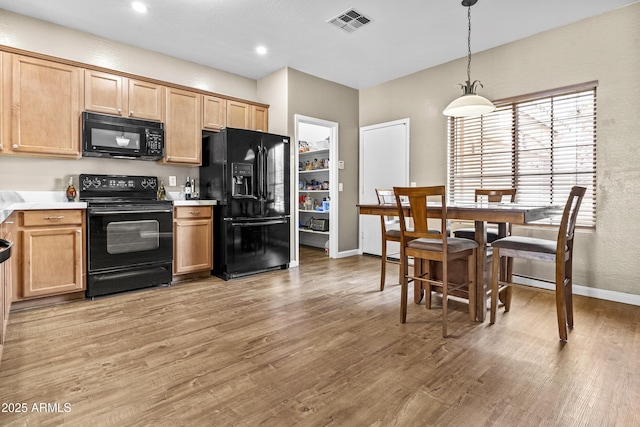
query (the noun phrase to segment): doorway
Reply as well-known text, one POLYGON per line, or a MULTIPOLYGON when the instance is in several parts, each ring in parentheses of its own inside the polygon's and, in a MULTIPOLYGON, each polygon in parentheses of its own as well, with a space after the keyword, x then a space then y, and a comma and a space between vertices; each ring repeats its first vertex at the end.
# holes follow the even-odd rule
MULTIPOLYGON (((369 126, 360 128, 360 154, 359 158, 360 170, 360 190, 359 203, 370 204, 377 203, 375 188, 390 189, 394 186, 409 186, 409 143, 410 137, 409 118, 369 126)), ((371 215, 361 215, 359 219, 360 237, 360 252, 380 256, 382 243, 379 218, 371 215)), ((400 251, 397 243, 395 248, 392 241, 389 245, 389 253, 394 253, 400 251)))
POLYGON ((338 249, 338 123, 326 120, 295 114, 295 154, 293 164, 295 168, 293 223, 294 227, 294 253, 290 266, 300 265, 300 245, 323 250, 329 258, 337 258, 338 249))

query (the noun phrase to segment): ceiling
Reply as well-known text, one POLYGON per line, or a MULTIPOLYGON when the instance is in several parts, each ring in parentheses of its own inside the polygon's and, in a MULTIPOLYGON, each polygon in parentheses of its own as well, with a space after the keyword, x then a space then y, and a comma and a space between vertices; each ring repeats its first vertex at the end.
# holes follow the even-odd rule
MULTIPOLYGON (((287 66, 312 75, 357 89, 362 89, 465 56, 467 52, 467 9, 460 4, 460 0, 230 0, 141 0, 149 9, 144 15, 133 11, 130 0, 0 0, 0 8, 54 23, 102 37, 254 79, 259 79, 287 66), (352 7, 370 18, 371 22, 349 33, 326 22, 352 7), (261 56, 254 51, 258 45, 266 46, 267 53, 261 56)), ((472 33, 472 52, 478 52, 636 2, 639 0, 480 0, 471 9, 472 33)), ((460 69, 460 80, 464 80, 466 69, 460 69)))

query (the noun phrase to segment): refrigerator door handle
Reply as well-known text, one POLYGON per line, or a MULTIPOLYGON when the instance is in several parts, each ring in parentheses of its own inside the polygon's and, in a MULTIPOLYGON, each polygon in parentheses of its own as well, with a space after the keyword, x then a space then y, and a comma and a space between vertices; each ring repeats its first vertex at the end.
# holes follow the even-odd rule
POLYGON ((280 220, 265 221, 253 222, 231 222, 231 226, 235 228, 237 228, 263 226, 283 224, 289 223, 287 219, 282 219, 280 220))
POLYGON ((257 158, 257 190, 258 194, 257 195, 259 200, 262 200, 263 197, 262 192, 263 186, 262 182, 263 178, 262 170, 263 170, 262 146, 258 145, 257 148, 258 155, 257 158))
POLYGON ((268 162, 268 151, 265 147, 263 150, 263 157, 264 155, 263 164, 263 200, 266 201, 268 200, 268 186, 267 182, 268 162))

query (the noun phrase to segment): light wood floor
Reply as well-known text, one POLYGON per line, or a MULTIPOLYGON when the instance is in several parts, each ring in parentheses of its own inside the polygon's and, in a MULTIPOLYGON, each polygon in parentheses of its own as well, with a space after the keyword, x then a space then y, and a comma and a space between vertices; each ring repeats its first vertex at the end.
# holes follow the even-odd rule
POLYGON ((359 256, 329 261, 322 251, 304 250, 302 267, 225 282, 215 278, 156 289, 11 314, 7 341, 0 367, 0 400, 7 411, 7 404, 27 403, 27 413, 0 412, 0 425, 85 426, 294 426, 627 426, 640 426, 640 308, 581 297, 575 297, 576 325, 565 346, 558 341, 552 294, 515 289, 511 313, 500 311, 496 325, 471 323, 464 305, 453 306, 450 326, 451 338, 441 338, 440 310, 409 304, 408 323, 399 325, 399 285, 392 285, 398 268, 389 264, 387 289, 379 293, 378 258, 359 256), (33 404, 58 403, 61 412, 33 413, 33 404))

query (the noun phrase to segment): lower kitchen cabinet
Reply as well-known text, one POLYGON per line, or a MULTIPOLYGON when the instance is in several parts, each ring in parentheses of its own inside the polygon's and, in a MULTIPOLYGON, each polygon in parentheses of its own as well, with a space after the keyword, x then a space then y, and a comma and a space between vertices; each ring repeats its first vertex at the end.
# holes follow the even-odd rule
POLYGON ((173 275, 179 275, 212 270, 213 264, 213 210, 211 206, 177 206, 174 212, 174 258, 173 275))
POLYGON ((13 295, 19 299, 27 299, 81 291, 86 288, 85 281, 84 251, 85 219, 84 210, 36 210, 19 212, 19 249, 18 254, 21 266, 18 292, 13 295))

